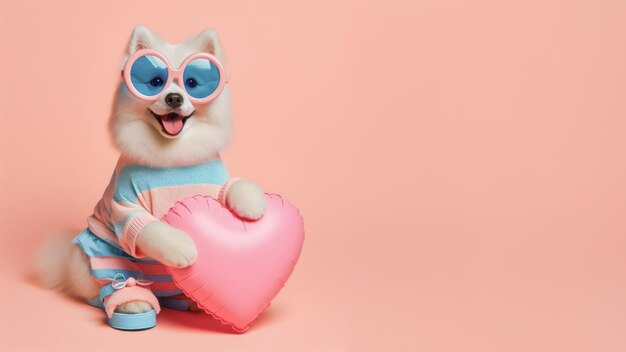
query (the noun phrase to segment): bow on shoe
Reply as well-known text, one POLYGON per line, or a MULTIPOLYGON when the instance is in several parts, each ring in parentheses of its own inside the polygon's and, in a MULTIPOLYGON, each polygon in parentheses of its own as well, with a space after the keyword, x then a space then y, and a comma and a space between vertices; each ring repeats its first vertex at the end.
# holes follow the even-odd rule
POLYGON ((126 287, 132 287, 136 285, 143 286, 148 286, 155 282, 154 281, 141 278, 136 279, 133 277, 129 277, 127 280, 124 275, 120 273, 117 273, 112 280, 111 286, 116 290, 119 290, 126 287))

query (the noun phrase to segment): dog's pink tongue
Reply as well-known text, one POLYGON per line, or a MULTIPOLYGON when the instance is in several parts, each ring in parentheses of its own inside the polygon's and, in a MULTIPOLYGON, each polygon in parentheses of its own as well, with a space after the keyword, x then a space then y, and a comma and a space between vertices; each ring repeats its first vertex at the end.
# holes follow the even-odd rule
POLYGON ((176 135, 180 133, 184 125, 181 116, 177 114, 167 114, 162 117, 162 122, 164 129, 165 127, 166 132, 172 135, 176 135))

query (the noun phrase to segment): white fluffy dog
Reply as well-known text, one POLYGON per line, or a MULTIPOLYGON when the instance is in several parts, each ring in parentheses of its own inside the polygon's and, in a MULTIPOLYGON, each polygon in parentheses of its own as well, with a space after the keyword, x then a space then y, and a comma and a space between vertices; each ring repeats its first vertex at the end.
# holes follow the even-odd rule
MULTIPOLYGON (((175 167, 197 164, 216 154, 227 145, 231 136, 231 111, 229 89, 227 85, 215 100, 207 104, 195 106, 190 100, 185 89, 180 86, 180 82, 174 82, 160 94, 155 102, 140 101, 130 94, 122 80, 115 96, 109 126, 114 143, 122 156, 149 167, 175 167), (186 117, 182 131, 174 136, 165 132, 159 117, 174 113, 186 117), (183 96, 183 102, 174 112, 164 98, 171 93, 177 93, 183 96)), ((36 263, 38 275, 48 287, 59 289, 73 296, 87 300, 99 295, 100 285, 91 275, 88 258, 79 247, 65 237, 59 238, 42 248, 36 263)), ((151 222, 140 231, 136 239, 136 246, 142 253, 168 266, 185 267, 195 262, 197 253, 194 243, 186 234, 161 222, 151 222)), ((175 69, 187 56, 198 52, 207 52, 214 55, 224 64, 222 49, 215 30, 206 30, 182 44, 174 45, 168 43, 145 27, 137 26, 132 33, 124 61, 137 50, 147 48, 157 50, 165 55, 175 69)), ((249 219, 258 219, 264 214, 266 205, 263 193, 253 182, 241 180, 236 182, 229 188, 225 198, 226 206, 239 216, 249 219)), ((127 313, 137 313, 150 310, 152 306, 142 301, 132 301, 119 306, 116 311, 127 313)))

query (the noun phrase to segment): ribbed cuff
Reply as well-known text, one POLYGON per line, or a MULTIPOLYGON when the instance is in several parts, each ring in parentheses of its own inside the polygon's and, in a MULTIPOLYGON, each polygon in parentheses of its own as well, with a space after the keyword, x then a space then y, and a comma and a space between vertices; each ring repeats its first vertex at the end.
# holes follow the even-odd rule
POLYGON ((155 217, 150 214, 146 213, 142 213, 132 218, 127 226, 125 230, 125 240, 126 248, 130 253, 134 257, 145 257, 142 254, 137 252, 136 247, 136 239, 143 227, 149 223, 154 221, 158 221, 155 217))
POLYGON ((233 184, 238 181, 242 179, 240 178, 231 178, 223 185, 219 192, 217 201, 218 200, 223 206, 226 206, 226 198, 228 191, 233 184))

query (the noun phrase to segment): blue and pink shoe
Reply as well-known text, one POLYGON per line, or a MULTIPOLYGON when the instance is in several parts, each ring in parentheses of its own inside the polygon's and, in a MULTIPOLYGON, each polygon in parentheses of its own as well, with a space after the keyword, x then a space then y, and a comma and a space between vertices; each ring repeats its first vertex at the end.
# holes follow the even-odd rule
POLYGON ((156 316, 160 311, 160 305, 158 300, 151 290, 145 287, 150 285, 152 281, 141 279, 136 279, 132 277, 125 279, 122 274, 117 274, 110 285, 103 286, 99 297, 95 297, 89 301, 89 304, 102 308, 105 312, 107 316, 107 322, 111 327, 121 330, 142 330, 149 329, 156 326, 156 316), (153 309, 149 311, 141 313, 128 313, 114 312, 120 305, 133 301, 143 301, 149 303, 153 309))

